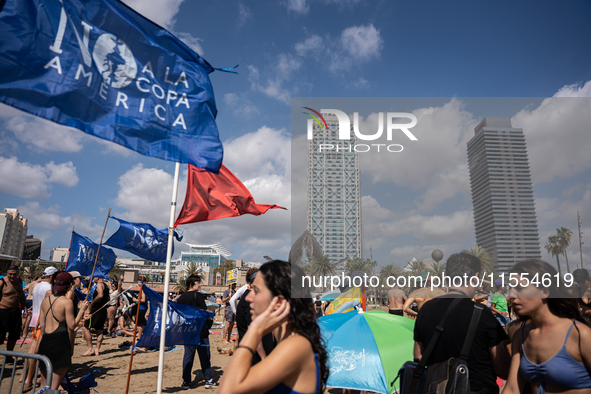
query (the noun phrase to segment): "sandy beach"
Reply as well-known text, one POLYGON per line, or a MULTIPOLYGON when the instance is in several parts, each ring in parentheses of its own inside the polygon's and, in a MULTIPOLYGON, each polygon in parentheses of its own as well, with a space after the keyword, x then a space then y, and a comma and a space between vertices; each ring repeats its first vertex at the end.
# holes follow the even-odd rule
MULTIPOLYGON (((101 374, 94 374, 98 385, 95 389, 101 394, 120 393, 125 393, 131 352, 129 348, 119 346, 132 338, 117 337, 115 338, 105 337, 101 349, 101 354, 97 357, 85 357, 81 356, 87 348, 81 334, 77 334, 73 362, 69 370, 69 376, 75 384, 88 373, 95 370, 100 370, 101 374)), ((130 384, 129 393, 139 394, 156 392, 158 373, 158 351, 139 353, 134 354, 130 384)), ((183 345, 177 347, 164 355, 163 393, 186 392, 180 388, 182 382, 181 373, 183 354, 183 345)), ((210 334, 211 352, 211 358, 214 380, 218 381, 230 358, 229 354, 220 354, 217 347, 230 348, 234 345, 221 344, 221 328, 214 327, 210 330, 216 334, 210 334)), ((188 392, 203 393, 214 393, 215 390, 203 388, 205 383, 197 356, 193 367, 194 379, 188 392)), ((7 393, 11 373, 5 373, 0 393, 7 393)), ((14 350, 27 352, 30 345, 25 343, 20 349, 18 343, 14 350)), ((20 377, 22 373, 22 364, 18 364, 16 376, 20 377)), ((0 349, 6 350, 5 343, 0 349)), ((18 391, 13 387, 13 393, 18 391)), ((97 338, 93 337, 94 344, 97 338)))

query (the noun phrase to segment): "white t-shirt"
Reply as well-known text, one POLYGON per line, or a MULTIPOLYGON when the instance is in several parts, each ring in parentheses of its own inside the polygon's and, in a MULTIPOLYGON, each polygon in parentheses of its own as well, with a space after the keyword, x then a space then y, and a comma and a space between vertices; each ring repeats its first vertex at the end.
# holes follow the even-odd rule
POLYGON ((119 291, 117 290, 110 292, 110 299, 108 303, 107 302, 107 306, 116 306, 117 304, 117 299, 119 295, 119 291))
POLYGON ((41 281, 35 287, 33 291, 33 304, 32 317, 30 322, 29 327, 36 327, 39 316, 40 308, 43 301, 47 292, 51 290, 52 286, 49 282, 41 281))

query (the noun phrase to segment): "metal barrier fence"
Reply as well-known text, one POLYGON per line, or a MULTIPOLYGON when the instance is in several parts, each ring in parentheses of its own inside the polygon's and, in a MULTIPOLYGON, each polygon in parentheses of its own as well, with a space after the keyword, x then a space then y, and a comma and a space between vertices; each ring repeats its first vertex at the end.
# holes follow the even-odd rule
MULTIPOLYGON (((45 364, 47 375, 46 387, 52 387, 51 386, 53 369, 50 361, 46 356, 37 354, 0 350, 0 356, 4 356, 2 361, 2 365, 0 375, 0 389, 2 386, 2 382, 6 368, 7 358, 12 356, 13 360, 13 365, 7 393, 12 394, 12 390, 14 383, 15 375, 17 368, 17 362, 19 358, 24 358, 24 364, 22 376, 23 377, 19 391, 14 392, 18 394, 23 393, 29 361, 29 359, 33 359, 37 360, 33 382, 32 393, 36 393, 37 378, 39 367, 39 360, 45 364)), ((45 394, 59 394, 59 390, 51 390, 50 388, 46 388, 43 392, 45 394)))

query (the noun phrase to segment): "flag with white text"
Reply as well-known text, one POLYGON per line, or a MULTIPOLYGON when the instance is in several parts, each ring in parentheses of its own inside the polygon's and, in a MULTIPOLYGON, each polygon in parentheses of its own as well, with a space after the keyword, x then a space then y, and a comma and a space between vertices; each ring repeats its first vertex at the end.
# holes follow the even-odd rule
MULTIPOLYGON (((165 346, 182 345, 199 345, 201 342, 201 333, 206 320, 215 316, 213 312, 206 311, 194 306, 172 302, 168 302, 166 322, 166 335, 165 346)), ((136 347, 158 347, 160 344, 160 335, 162 320, 162 310, 163 296, 154 291, 144 284, 143 289, 150 307, 150 312, 146 323, 146 327, 142 336, 138 341, 136 347)))
MULTIPOLYGON (((120 224, 119 229, 103 244, 109 246, 127 251, 147 260, 157 262, 166 262, 166 256, 168 240, 168 229, 163 229, 159 230, 147 223, 136 223, 130 222, 111 216, 111 218, 117 220, 120 224)), ((174 254, 174 245, 171 253, 174 254)))
POLYGON ((94 271, 94 277, 109 279, 108 272, 114 267, 116 260, 116 255, 112 250, 104 246, 100 247, 98 259, 96 258, 99 245, 90 240, 90 239, 75 232, 72 232, 71 245, 67 265, 67 271, 78 271, 81 275, 91 277, 96 260, 96 267, 94 271))
POLYGON ((121 2, 114 0, 70 0, 66 1, 20 0, 6 0, 0 15, 0 102, 65 126, 73 127, 100 138, 114 142, 145 155, 175 162, 188 163, 217 172, 222 162, 223 150, 215 120, 217 112, 212 86, 208 74, 215 70, 205 60, 169 32, 140 15, 121 2))

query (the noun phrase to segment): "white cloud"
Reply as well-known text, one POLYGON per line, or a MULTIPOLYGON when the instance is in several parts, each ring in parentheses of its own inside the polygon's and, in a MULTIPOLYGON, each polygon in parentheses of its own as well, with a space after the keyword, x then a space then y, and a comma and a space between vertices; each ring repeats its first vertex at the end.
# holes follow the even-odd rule
POLYGON ((444 263, 448 257, 452 254, 460 252, 467 247, 465 247, 457 243, 450 243, 448 244, 439 244, 417 245, 406 245, 401 247, 397 247, 390 250, 389 257, 397 261, 404 262, 408 262, 415 258, 422 261, 432 261, 431 253, 437 249, 442 251, 444 253, 444 257, 441 262, 444 263))
POLYGON ((225 153, 224 164, 242 180, 250 179, 261 176, 273 175, 290 176, 291 152, 290 138, 285 130, 277 130, 264 126, 254 132, 245 134, 235 139, 232 139, 224 142, 224 149, 225 153))
POLYGON ((176 20, 175 18, 179 11, 180 7, 184 0, 152 0, 148 1, 142 0, 121 0, 127 5, 143 16, 168 30, 188 46, 201 56, 205 55, 201 43, 203 39, 197 38, 186 32, 181 32, 175 31, 174 27, 176 20))
POLYGON ((30 149, 41 152, 51 151, 64 152, 77 152, 83 149, 82 141, 86 134, 81 131, 62 126, 41 118, 28 115, 21 115, 8 118, 5 127, 5 129, 13 133, 16 138, 23 143, 30 149))
POLYGON ((379 58, 381 49, 383 45, 383 41, 378 30, 371 24, 367 25, 353 26, 345 29, 341 34, 341 44, 350 57, 356 60, 369 60, 373 58, 379 58))
POLYGON ((52 161, 46 164, 46 171, 48 175, 48 182, 60 183, 61 184, 70 187, 77 185, 79 180, 76 169, 71 161, 57 165, 52 161))
POLYGON ((295 48, 296 54, 299 56, 306 56, 310 54, 314 55, 316 57, 321 55, 324 48, 324 43, 322 38, 318 35, 312 35, 302 42, 296 43, 295 48))
POLYGON ((204 50, 201 44, 203 39, 192 36, 190 33, 182 32, 174 32, 174 35, 200 56, 204 56, 204 50))
POLYGON ((370 82, 362 77, 359 77, 356 81, 352 82, 351 85, 353 88, 360 89, 366 89, 370 87, 370 82))
POLYGON ((239 2, 238 5, 238 13, 239 11, 238 20, 238 24, 239 26, 243 26, 252 16, 252 11, 251 13, 250 8, 241 2, 239 2))
POLYGON ((58 183, 69 187, 74 186, 78 183, 78 176, 75 168, 71 162, 56 164, 52 161, 48 163, 44 166, 18 162, 17 157, 5 158, 0 156, 0 190, 25 198, 34 199, 46 199, 50 196, 48 189, 51 187, 50 183, 58 183))
POLYGON ((454 252, 458 250, 458 245, 465 245, 470 242, 473 232, 473 219, 472 210, 459 210, 447 215, 435 215, 429 216, 420 214, 415 211, 398 212, 390 210, 380 205, 374 197, 366 195, 362 197, 362 214, 364 238, 364 244, 371 245, 377 253, 379 248, 387 247, 387 245, 404 244, 405 246, 392 249, 389 256, 399 258, 408 261, 414 257, 423 259, 417 255, 408 251, 429 250, 429 255, 433 249, 432 245, 425 248, 424 243, 443 242, 454 246, 454 252))
MULTIPOLYGON (((169 222, 173 183, 173 176, 163 170, 154 168, 144 168, 142 164, 138 164, 121 176, 118 181, 119 190, 114 201, 116 205, 126 210, 121 216, 122 219, 138 222, 147 222, 158 228, 167 227, 169 222)), ((186 174, 179 182, 179 191, 178 195, 177 206, 181 206, 186 186, 186 174)))
POLYGON ((587 81, 586 83, 577 83, 565 86, 560 89, 553 97, 591 97, 591 81, 587 81))
MULTIPOLYGON (((453 99, 442 106, 416 109, 413 113, 418 119, 417 125, 410 130, 418 141, 411 141, 401 131, 393 133, 392 141, 387 141, 385 131, 382 139, 374 141, 389 144, 401 144, 405 149, 399 153, 392 153, 382 150, 378 153, 360 154, 360 167, 363 172, 369 174, 373 183, 390 182, 423 193, 417 203, 420 208, 428 210, 437 207, 440 202, 459 194, 469 197, 469 179, 467 171, 467 159, 466 148, 468 140, 473 136, 473 129, 477 123, 472 114, 465 111, 463 103, 457 99, 453 99), (404 171, 392 171, 393 168, 404 168, 404 171)), ((365 134, 370 134, 378 129, 378 113, 372 113, 366 118, 359 117, 359 130, 365 134)))
POLYGON ((224 149, 225 153, 224 163, 245 185, 250 191, 257 202, 264 204, 275 204, 291 209, 291 147, 289 135, 283 130, 277 130, 263 126, 255 132, 244 135, 235 139, 224 142, 224 149))
POLYGON ((292 11, 298 14, 306 14, 309 10, 309 5, 308 5, 306 0, 287 0, 287 7, 288 11, 292 11))
POLYGON ((239 95, 235 93, 226 93, 223 97, 224 103, 228 105, 232 111, 236 114, 241 115, 248 117, 259 114, 259 110, 257 106, 247 99, 243 93, 239 95))
POLYGON ((92 238, 100 235, 102 231, 103 227, 98 225, 91 224, 95 218, 81 215, 75 212, 68 216, 59 216, 60 208, 59 206, 42 207, 38 202, 27 202, 26 204, 18 207, 20 213, 29 220, 28 224, 29 228, 40 228, 52 230, 60 229, 65 230, 75 227, 77 232, 92 238))
MULTIPOLYGON (((358 66, 380 57, 381 51, 383 47, 383 40, 379 30, 372 24, 367 25, 351 26, 341 32, 340 38, 336 38, 328 36, 324 38, 318 35, 314 34, 305 39, 304 41, 296 43, 294 47, 297 55, 301 57, 312 57, 318 61, 331 72, 337 74, 349 70, 354 66, 358 66)), ((358 87, 365 87, 367 81, 361 77, 357 81, 358 87)))
POLYGON ((533 109, 529 108, 523 109, 513 116, 512 121, 513 127, 522 128, 525 135, 533 184, 540 182, 549 182, 555 179, 569 178, 589 170, 591 166, 591 139, 588 134, 588 129, 591 122, 591 99, 585 98, 561 98, 546 98, 541 105, 533 109))
POLYGON ((148 1, 140 0, 123 0, 128 6, 145 17, 165 28, 169 29, 175 24, 175 17, 183 0, 152 0, 148 1))
POLYGON ((294 87, 288 88, 284 85, 291 79, 295 72, 299 70, 302 64, 302 60, 288 53, 283 53, 278 55, 271 72, 269 73, 269 77, 262 81, 260 72, 255 66, 249 65, 248 68, 250 73, 249 78, 253 90, 261 92, 270 97, 289 105, 291 101, 291 96, 298 90, 294 87))

